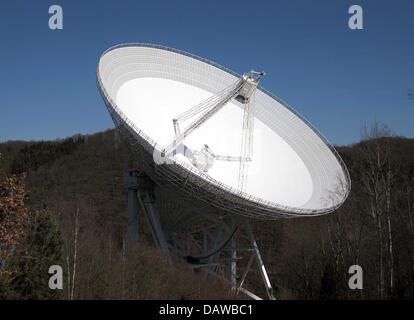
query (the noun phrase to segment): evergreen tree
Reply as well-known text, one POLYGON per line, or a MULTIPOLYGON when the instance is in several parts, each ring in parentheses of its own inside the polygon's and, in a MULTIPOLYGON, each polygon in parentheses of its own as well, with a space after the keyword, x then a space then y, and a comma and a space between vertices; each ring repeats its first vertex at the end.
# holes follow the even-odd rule
POLYGON ((8 299, 60 299, 63 295, 61 290, 53 290, 49 288, 49 279, 52 275, 48 273, 49 267, 53 265, 58 265, 63 266, 63 255, 62 253, 63 243, 60 232, 49 214, 46 210, 41 210, 36 212, 31 216, 26 232, 27 236, 18 246, 14 253, 7 262, 7 269, 11 271, 11 274, 2 285, 5 289, 0 289, 0 297, 8 299))
POLYGON ((56 299, 61 297, 59 290, 50 290, 48 283, 51 276, 48 272, 50 265, 63 265, 62 253, 63 243, 60 232, 47 210, 41 210, 30 212, 25 206, 24 201, 25 197, 24 176, 13 175, 9 178, 0 167, 0 295, 0 299, 56 299))

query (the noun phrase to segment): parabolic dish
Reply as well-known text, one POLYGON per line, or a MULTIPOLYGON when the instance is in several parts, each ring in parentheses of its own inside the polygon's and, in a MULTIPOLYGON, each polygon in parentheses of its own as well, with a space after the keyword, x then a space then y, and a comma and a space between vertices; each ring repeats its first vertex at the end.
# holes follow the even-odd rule
MULTIPOLYGON (((152 44, 125 44, 110 48, 101 56, 97 70, 97 80, 100 91, 113 121, 126 139, 148 175, 159 185, 178 189, 190 199, 203 202, 214 208, 245 216, 264 219, 320 215, 334 211, 344 202, 350 192, 350 179, 346 167, 337 152, 321 134, 306 120, 281 100, 259 86, 255 95, 254 124, 252 143, 253 150, 245 185, 242 191, 238 186, 239 164, 231 161, 216 161, 208 171, 204 171, 193 165, 189 158, 180 153, 172 156, 169 163, 157 164, 154 160, 154 153, 161 153, 174 136, 173 118, 238 81, 241 75, 202 58, 178 50, 152 44)), ((244 104, 233 98, 183 142, 190 150, 200 150, 206 143, 216 154, 240 156, 244 104)))

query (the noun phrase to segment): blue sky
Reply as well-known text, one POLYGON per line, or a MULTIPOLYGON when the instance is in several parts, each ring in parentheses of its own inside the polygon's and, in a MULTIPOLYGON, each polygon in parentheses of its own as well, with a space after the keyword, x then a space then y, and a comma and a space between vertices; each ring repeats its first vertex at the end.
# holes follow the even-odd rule
POLYGON ((308 119, 333 143, 339 146, 359 141, 361 125, 375 121, 385 122, 398 135, 414 138, 414 100, 407 99, 407 88, 414 88, 414 0, 379 1, 306 0, 264 1, 81 1, 70 0, 40 1, 7 1, 0 1, 0 140, 34 140, 62 138, 78 133, 92 133, 114 127, 96 87, 95 71, 100 56, 104 50, 116 44, 128 42, 149 42, 173 47, 205 57, 240 73, 251 69, 264 70, 268 73, 261 83, 263 87, 280 97, 308 119), (364 9, 364 30, 350 30, 348 26, 348 8, 355 3, 364 9), (63 7, 63 30, 49 30, 48 25, 49 16, 48 9, 53 3, 63 7))

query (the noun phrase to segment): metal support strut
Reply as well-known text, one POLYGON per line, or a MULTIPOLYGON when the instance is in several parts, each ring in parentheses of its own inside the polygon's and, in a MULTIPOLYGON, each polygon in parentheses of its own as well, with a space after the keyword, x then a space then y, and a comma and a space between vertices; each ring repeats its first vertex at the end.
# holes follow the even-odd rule
POLYGON ((195 167, 205 172, 209 170, 213 165, 214 160, 239 162, 238 189, 245 192, 248 170, 248 163, 252 161, 254 116, 255 103, 254 99, 257 87, 264 72, 256 72, 252 70, 242 76, 234 83, 195 106, 182 113, 173 119, 173 124, 175 136, 170 143, 166 145, 161 154, 162 157, 168 157, 177 153, 182 153, 190 159, 195 167), (216 155, 205 143, 200 151, 190 150, 184 145, 184 140, 198 128, 225 106, 233 98, 244 105, 244 113, 241 138, 240 156, 216 155), (180 124, 185 121, 194 118, 182 131, 180 124))
POLYGON ((236 293, 241 292, 255 299, 261 299, 247 290, 243 286, 248 273, 255 259, 257 263, 266 289, 268 299, 274 299, 271 285, 252 231, 247 218, 240 218, 230 215, 219 215, 215 217, 209 214, 205 215, 195 212, 188 213, 181 217, 176 217, 174 226, 170 225, 164 229, 162 225, 162 220, 155 204, 157 200, 154 191, 155 183, 144 173, 129 170, 124 177, 124 186, 128 191, 128 222, 127 241, 138 241, 139 222, 139 213, 144 214, 150 228, 156 247, 167 253, 174 253, 185 258, 192 268, 201 270, 208 274, 212 274, 227 279, 236 293), (251 252, 249 260, 244 262, 245 266, 243 269, 243 262, 237 255, 238 250, 251 252), (248 244, 247 248, 237 247, 237 237, 245 236, 248 244), (243 270, 242 276, 238 278, 237 269, 243 270))

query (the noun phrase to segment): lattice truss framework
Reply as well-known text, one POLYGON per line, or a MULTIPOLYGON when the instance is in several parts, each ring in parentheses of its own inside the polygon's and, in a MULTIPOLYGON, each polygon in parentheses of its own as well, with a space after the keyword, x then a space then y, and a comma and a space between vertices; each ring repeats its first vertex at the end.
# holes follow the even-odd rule
MULTIPOLYGON (((127 238, 128 242, 137 241, 139 228, 141 228, 142 218, 138 217, 145 217, 150 229, 156 247, 168 254, 173 253, 186 259, 192 269, 201 270, 205 276, 212 275, 228 280, 232 289, 235 293, 242 292, 256 299, 260 298, 244 288, 245 280, 255 261, 262 279, 268 299, 274 299, 272 286, 270 281, 249 223, 246 218, 236 218, 232 215, 216 212, 207 214, 197 208, 183 211, 179 214, 180 208, 173 208, 177 212, 172 218, 170 208, 164 210, 162 206, 169 202, 168 198, 163 197, 166 191, 161 189, 144 173, 136 171, 131 171, 125 174, 125 186, 128 190, 128 227, 127 238)), ((171 194, 169 199, 174 199, 174 203, 180 203, 179 195, 171 194)))

